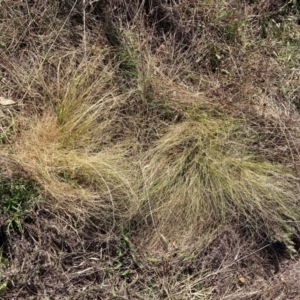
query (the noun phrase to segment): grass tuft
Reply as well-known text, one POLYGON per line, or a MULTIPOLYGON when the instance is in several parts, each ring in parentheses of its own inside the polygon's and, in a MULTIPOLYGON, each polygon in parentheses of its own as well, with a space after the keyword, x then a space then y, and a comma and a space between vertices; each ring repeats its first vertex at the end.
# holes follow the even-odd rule
POLYGON ((144 177, 146 178, 144 207, 145 215, 150 216, 161 233, 171 239, 175 237, 180 238, 184 232, 190 231, 198 236, 205 233, 209 229, 215 229, 222 225, 234 222, 240 222, 240 226, 257 238, 264 233, 267 239, 273 239, 286 237, 293 233, 293 228, 299 209, 296 204, 299 187, 298 179, 282 166, 264 161, 260 161, 248 151, 245 139, 241 134, 241 125, 234 120, 205 119, 197 122, 186 122, 170 127, 169 131, 157 142, 155 147, 148 152, 145 157, 144 177))
POLYGON ((44 89, 49 101, 41 114, 34 114, 25 120, 19 129, 17 141, 14 146, 13 157, 45 190, 52 199, 48 204, 54 209, 61 209, 86 221, 92 221, 103 227, 114 226, 116 221, 130 218, 131 210, 135 206, 130 204, 135 200, 135 194, 131 185, 131 179, 136 174, 126 160, 127 146, 113 144, 112 139, 114 134, 113 130, 117 115, 117 108, 127 99, 127 95, 118 95, 117 91, 111 89, 111 81, 113 77, 113 68, 102 65, 104 54, 80 63, 76 69, 67 69, 61 73, 58 65, 57 80, 51 83, 51 88, 46 85, 46 77, 39 81, 40 87, 44 89))

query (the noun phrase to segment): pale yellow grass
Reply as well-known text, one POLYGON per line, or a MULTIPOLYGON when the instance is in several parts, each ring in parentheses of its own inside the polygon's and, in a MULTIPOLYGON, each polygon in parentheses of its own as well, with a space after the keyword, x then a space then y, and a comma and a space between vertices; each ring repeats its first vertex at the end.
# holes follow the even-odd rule
POLYGON ((43 111, 37 114, 33 108, 31 115, 23 117, 14 142, 11 146, 10 155, 40 186, 46 193, 47 203, 50 207, 57 210, 61 209, 85 221, 99 222, 100 226, 115 225, 117 219, 119 225, 128 220, 137 207, 136 193, 134 187, 137 170, 128 160, 128 146, 130 142, 114 144, 111 139, 114 134, 114 127, 118 113, 118 107, 127 102, 128 93, 121 94, 117 92, 118 88, 113 85, 114 72, 110 64, 104 65, 103 60, 108 53, 104 53, 89 60, 83 60, 76 69, 74 65, 76 58, 72 55, 58 61, 56 79, 51 78, 42 64, 35 72, 41 76, 36 76, 28 85, 28 96, 34 95, 38 89, 40 97, 44 92, 43 111))
POLYGON ((136 200, 135 193, 132 189, 130 180, 133 174, 124 157, 123 149, 117 147, 93 153, 84 150, 68 149, 61 142, 61 132, 55 116, 46 115, 39 119, 35 118, 31 120, 29 125, 21 134, 14 148, 14 158, 47 193, 51 200, 48 204, 54 209, 63 209, 67 212, 83 218, 87 220, 92 217, 105 221, 111 224, 115 222, 115 218, 122 219, 129 217, 134 206, 133 202, 136 200))
POLYGON ((296 203, 299 190, 299 181, 289 171, 280 165, 258 160, 249 150, 246 137, 244 136, 242 124, 235 120, 217 119, 203 117, 203 120, 185 122, 171 127, 168 132, 157 141, 156 146, 147 153, 144 160, 145 164, 144 169, 145 186, 144 199, 144 211, 159 232, 171 239, 181 239, 190 232, 192 237, 206 234, 208 230, 212 230, 222 225, 234 222, 239 222, 249 235, 257 238, 262 234, 271 239, 288 239, 292 233, 299 210, 296 203))

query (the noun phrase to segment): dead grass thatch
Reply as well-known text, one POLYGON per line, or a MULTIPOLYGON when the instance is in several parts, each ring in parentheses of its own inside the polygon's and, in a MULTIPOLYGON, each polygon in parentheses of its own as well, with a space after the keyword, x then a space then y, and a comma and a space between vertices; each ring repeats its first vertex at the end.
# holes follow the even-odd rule
MULTIPOLYGON (((62 297, 94 299, 100 295, 104 299, 120 298, 149 299, 280 299, 280 293, 266 288, 270 282, 284 284, 273 272, 278 272, 288 254, 296 255, 299 237, 299 120, 299 5, 294 1, 126 1, 22 1, 0 0, 0 97, 13 100, 15 104, 0 106, 0 184, 9 183, 13 187, 16 173, 39 190, 40 197, 30 197, 30 206, 11 195, 12 203, 17 204, 19 230, 8 236, 9 213, 0 214, 0 264, 1 276, 0 292, 6 297, 62 297), (73 285, 67 292, 59 287, 53 289, 53 277, 73 285), (27 253, 22 257, 26 247, 35 254, 27 253), (40 273, 33 276, 35 267, 40 273)), ((8 184, 0 200, 10 204, 8 184)), ((13 190, 20 196, 21 180, 13 190)), ((286 296, 296 294, 286 290, 286 296)))

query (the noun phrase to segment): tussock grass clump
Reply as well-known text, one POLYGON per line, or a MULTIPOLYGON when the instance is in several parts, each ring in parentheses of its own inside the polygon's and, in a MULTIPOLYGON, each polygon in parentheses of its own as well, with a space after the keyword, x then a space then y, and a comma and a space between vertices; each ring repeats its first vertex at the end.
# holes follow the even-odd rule
POLYGON ((119 218, 122 216, 127 218, 130 214, 131 207, 130 202, 135 200, 135 196, 130 184, 130 177, 132 174, 126 163, 122 149, 113 149, 100 151, 96 153, 91 153, 65 146, 62 136, 64 133, 58 125, 57 118, 52 116, 45 116, 41 119, 36 119, 26 131, 22 132, 18 142, 15 146, 15 152, 14 156, 16 160, 31 176, 35 180, 44 188, 47 193, 54 200, 49 202, 51 209, 62 209, 69 213, 73 214, 88 221, 91 219, 101 220, 105 225, 115 223, 115 218, 119 218))
POLYGON ((145 191, 146 197, 144 208, 152 219, 160 232, 170 238, 179 237, 184 233, 191 232, 200 235, 209 229, 214 229, 227 223, 238 221, 241 227, 245 229, 254 236, 264 235, 270 239, 283 237, 293 232, 293 224, 299 211, 296 201, 299 190, 299 183, 297 179, 281 166, 264 161, 259 161, 247 151, 246 140, 241 134, 241 125, 232 120, 208 119, 204 117, 202 120, 186 122, 173 126, 169 130, 146 155, 145 160, 144 175, 146 179, 145 191))
MULTIPOLYGON (((116 144, 113 140, 118 114, 118 108, 127 101, 128 94, 120 94, 112 84, 114 70, 110 64, 105 65, 103 61, 106 53, 98 56, 88 58, 77 64, 75 55, 70 55, 58 61, 55 78, 47 73, 47 69, 41 68, 37 70, 41 76, 33 79, 31 87, 28 91, 29 96, 39 89, 39 95, 44 95, 42 110, 32 110, 31 115, 24 117, 18 131, 11 155, 21 166, 46 192, 50 197, 48 204, 53 209, 61 209, 87 222, 92 220, 100 226, 113 226, 118 219, 122 223, 125 219, 129 219, 135 205, 136 197, 132 186, 133 178, 137 173, 126 158, 129 141, 116 144)), ((30 103, 34 107, 38 104, 30 103)))

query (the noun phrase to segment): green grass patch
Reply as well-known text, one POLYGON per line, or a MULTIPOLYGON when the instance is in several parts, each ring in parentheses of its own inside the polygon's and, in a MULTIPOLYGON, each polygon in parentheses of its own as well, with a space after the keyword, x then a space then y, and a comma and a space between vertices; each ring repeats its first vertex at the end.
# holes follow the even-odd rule
POLYGON ((15 229, 22 230, 22 222, 23 218, 27 216, 31 208, 38 196, 38 191, 36 187, 35 183, 30 180, 19 177, 15 177, 17 178, 3 179, 0 182, 0 191, 1 207, 8 216, 7 225, 7 231, 9 232, 15 229))

